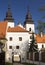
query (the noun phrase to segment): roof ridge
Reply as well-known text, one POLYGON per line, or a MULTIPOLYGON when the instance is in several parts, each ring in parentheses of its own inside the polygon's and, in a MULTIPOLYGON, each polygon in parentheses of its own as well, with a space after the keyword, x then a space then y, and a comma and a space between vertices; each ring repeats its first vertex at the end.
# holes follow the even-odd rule
POLYGON ((17 25, 18 26, 14 27, 10 28, 9 26, 8 31, 9 32, 30 32, 25 29, 17 25))

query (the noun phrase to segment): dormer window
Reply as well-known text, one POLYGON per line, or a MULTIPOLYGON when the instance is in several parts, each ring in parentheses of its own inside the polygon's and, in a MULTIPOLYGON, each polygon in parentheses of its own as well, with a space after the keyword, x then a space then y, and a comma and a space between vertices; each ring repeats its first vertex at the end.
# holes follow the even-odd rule
POLYGON ((31 28, 29 28, 29 31, 31 31, 31 28))

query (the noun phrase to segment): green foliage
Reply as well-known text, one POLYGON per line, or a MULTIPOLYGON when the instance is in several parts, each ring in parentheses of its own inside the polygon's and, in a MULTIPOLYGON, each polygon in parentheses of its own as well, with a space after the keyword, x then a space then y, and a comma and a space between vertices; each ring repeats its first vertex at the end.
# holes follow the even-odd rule
POLYGON ((45 15, 43 15, 42 17, 44 20, 45 16, 45 15))
MULTIPOLYGON (((23 63, 23 65, 35 65, 37 64, 29 63, 23 63)), ((13 64, 8 62, 4 65, 11 65, 13 64)))
POLYGON ((38 24, 36 28, 37 29, 39 34, 42 32, 43 33, 45 33, 45 22, 43 22, 40 20, 38 20, 38 24))
POLYGON ((29 63, 24 63, 24 65, 35 65, 37 64, 29 63))
POLYGON ((39 10, 40 11, 45 11, 45 5, 44 5, 40 7, 39 10))
POLYGON ((32 40, 30 44, 29 52, 34 52, 38 51, 37 45, 34 35, 34 33, 32 33, 32 40))
POLYGON ((12 65, 12 63, 6 62, 5 65, 12 65))
MULTIPOLYGON (((40 20, 38 20, 38 24, 37 29, 40 35, 40 32, 45 33, 45 20, 44 22, 40 20)), ((42 14, 42 19, 45 19, 45 5, 44 5, 40 7, 39 10, 42 14)))

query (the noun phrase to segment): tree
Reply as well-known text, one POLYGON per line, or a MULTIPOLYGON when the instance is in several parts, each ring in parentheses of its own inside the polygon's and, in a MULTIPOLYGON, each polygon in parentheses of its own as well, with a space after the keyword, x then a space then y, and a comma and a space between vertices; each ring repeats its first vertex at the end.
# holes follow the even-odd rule
POLYGON ((37 45, 34 35, 34 33, 32 33, 32 37, 31 35, 32 40, 30 44, 29 52, 34 52, 38 51, 37 45))
POLYGON ((0 47, 5 53, 6 49, 6 43, 7 39, 4 37, 5 38, 0 38, 0 47))
POLYGON ((39 11, 43 13, 42 19, 43 18, 45 18, 45 5, 44 5, 40 7, 39 10, 39 11))
POLYGON ((39 34, 42 32, 43 33, 45 33, 45 22, 44 22, 40 20, 38 20, 38 24, 36 28, 37 29, 39 34))
POLYGON ((1 41, 0 43, 0 52, 1 52, 4 46, 4 45, 1 41))
POLYGON ((45 33, 45 21, 41 21, 44 20, 45 18, 45 5, 41 6, 38 10, 42 13, 42 17, 40 18, 43 20, 39 20, 38 19, 38 24, 36 28, 37 29, 39 34, 42 32, 43 33, 45 33))

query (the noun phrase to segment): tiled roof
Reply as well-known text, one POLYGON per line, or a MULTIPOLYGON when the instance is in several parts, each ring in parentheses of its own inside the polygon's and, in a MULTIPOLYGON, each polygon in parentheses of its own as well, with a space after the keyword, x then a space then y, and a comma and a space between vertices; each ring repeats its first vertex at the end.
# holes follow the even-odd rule
POLYGON ((8 21, 3 21, 1 22, 0 23, 0 38, 4 38, 6 34, 7 22, 8 21))
POLYGON ((8 31, 9 32, 29 32, 23 28, 19 26, 15 26, 17 27, 10 28, 9 26, 8 31))
POLYGON ((39 34, 37 36, 36 34, 36 39, 37 43, 45 43, 45 33, 43 36, 42 34, 42 38, 39 34))

